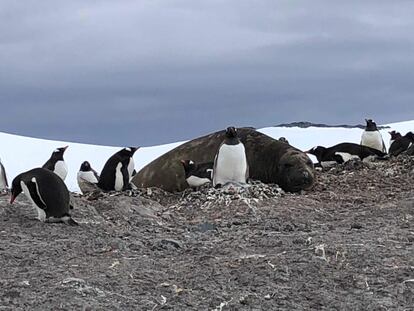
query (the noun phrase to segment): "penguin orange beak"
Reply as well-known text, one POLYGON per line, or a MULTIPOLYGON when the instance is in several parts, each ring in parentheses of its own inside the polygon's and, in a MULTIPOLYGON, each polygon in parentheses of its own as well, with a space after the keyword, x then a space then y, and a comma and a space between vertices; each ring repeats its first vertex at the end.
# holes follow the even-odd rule
POLYGON ((66 152, 66 149, 70 146, 66 146, 62 148, 65 150, 66 152))
POLYGON ((13 203, 16 198, 14 195, 11 195, 10 204, 14 204, 13 203))

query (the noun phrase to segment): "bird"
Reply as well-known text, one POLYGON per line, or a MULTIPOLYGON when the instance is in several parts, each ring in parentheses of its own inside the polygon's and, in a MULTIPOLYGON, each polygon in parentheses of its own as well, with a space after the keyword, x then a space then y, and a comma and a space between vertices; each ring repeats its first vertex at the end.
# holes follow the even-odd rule
POLYGON ((9 185, 8 184, 7 176, 5 168, 0 158, 0 193, 3 192, 7 192, 8 190, 9 185))
POLYGON ((360 144, 369 147, 376 149, 384 153, 386 153, 386 147, 383 141, 381 134, 377 128, 377 126, 375 122, 371 119, 366 119, 366 127, 362 134, 360 144))
POLYGON ((198 164, 191 160, 180 160, 184 168, 186 180, 190 187, 194 188, 199 187, 207 183, 211 182, 214 162, 202 163, 198 164))
POLYGON ((12 183, 10 204, 12 204, 22 191, 38 212, 38 219, 43 222, 62 222, 72 226, 78 225, 77 221, 74 221, 68 211, 73 208, 71 205, 69 192, 63 180, 56 174, 44 168, 36 168, 20 174, 14 178, 12 183))
POLYGON ((77 174, 77 179, 78 185, 82 193, 85 194, 98 190, 97 183, 98 185, 99 180, 99 176, 95 170, 93 169, 88 161, 84 161, 81 165, 80 169, 77 174))
POLYGON ((363 160, 369 157, 378 157, 382 158, 386 156, 386 154, 376 149, 365 146, 352 143, 341 143, 330 147, 316 146, 305 152, 314 155, 317 159, 319 164, 323 167, 327 167, 333 164, 340 163, 338 164, 344 163, 352 159, 358 159, 363 160))
POLYGON ((238 137, 237 130, 235 127, 228 127, 225 132, 225 137, 218 150, 215 156, 213 171, 213 187, 219 187, 229 182, 244 184, 247 182, 249 169, 244 145, 238 137))
POLYGON ((133 156, 135 152, 140 148, 138 147, 127 147, 122 149, 110 157, 105 164, 101 172, 98 184, 98 187, 105 191, 122 191, 131 189, 130 182, 134 169, 134 163, 133 156))
POLYGON ((397 156, 403 152, 409 149, 414 143, 414 133, 410 132, 409 132, 405 134, 405 135, 394 140, 392 144, 389 149, 389 155, 392 156, 397 156))
POLYGON ((41 167, 51 171, 58 175, 64 181, 68 173, 68 169, 63 157, 64 154, 68 146, 64 147, 58 148, 53 151, 51 156, 47 162, 41 167))

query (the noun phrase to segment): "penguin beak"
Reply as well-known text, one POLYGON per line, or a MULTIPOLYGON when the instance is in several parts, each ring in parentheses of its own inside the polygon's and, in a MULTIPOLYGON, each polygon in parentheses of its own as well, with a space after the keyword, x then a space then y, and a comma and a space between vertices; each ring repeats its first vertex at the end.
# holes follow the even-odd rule
POLYGON ((10 204, 14 204, 13 203, 16 198, 13 194, 11 195, 10 204))
POLYGON ((63 147, 63 150, 66 151, 66 149, 70 146, 67 146, 63 147))

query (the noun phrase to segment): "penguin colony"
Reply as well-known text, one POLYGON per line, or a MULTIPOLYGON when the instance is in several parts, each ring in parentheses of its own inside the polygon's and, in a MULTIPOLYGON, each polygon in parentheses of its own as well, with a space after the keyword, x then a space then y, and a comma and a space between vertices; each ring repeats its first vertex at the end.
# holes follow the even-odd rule
MULTIPOLYGON (((35 168, 20 174, 13 179, 10 191, 4 164, 0 161, 0 194, 11 192, 10 205, 23 192, 35 209, 39 220, 43 222, 61 222, 73 226, 79 225, 70 215, 70 211, 73 207, 70 202, 70 194, 64 182, 68 172, 67 166, 64 160, 64 154, 68 146, 54 149, 51 156, 41 168, 35 168)), ((185 173, 185 179, 190 187, 196 188, 210 182, 216 188, 232 183, 242 186, 248 182, 249 170, 245 147, 239 138, 235 127, 227 127, 225 137, 218 149, 213 162, 197 163, 190 159, 182 159, 181 163, 185 173)), ((364 160, 369 158, 386 159, 391 156, 397 156, 404 152, 414 155, 414 133, 408 132, 403 136, 394 130, 390 132, 390 147, 387 155, 384 142, 375 122, 371 119, 366 119, 366 127, 362 134, 360 144, 350 143, 340 143, 331 147, 317 146, 305 152, 316 157, 319 165, 323 167, 355 159, 364 160)), ((78 185, 84 195, 97 190, 110 191, 123 191, 131 189, 131 179, 136 174, 133 156, 139 148, 135 147, 126 147, 117 152, 108 159, 99 175, 91 166, 88 161, 83 161, 77 174, 78 185)), ((289 144, 285 137, 281 137, 280 141, 289 144)))

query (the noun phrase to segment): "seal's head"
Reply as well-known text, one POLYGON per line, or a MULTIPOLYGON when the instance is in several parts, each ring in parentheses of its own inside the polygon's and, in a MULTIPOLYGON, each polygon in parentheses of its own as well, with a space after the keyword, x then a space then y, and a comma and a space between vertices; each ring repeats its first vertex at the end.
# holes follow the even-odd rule
POLYGON ((312 162, 310 158, 304 153, 298 150, 292 149, 286 152, 281 158, 278 165, 278 172, 280 177, 279 184, 282 188, 290 192, 297 192, 303 189, 310 189, 314 182, 314 167, 312 162))

